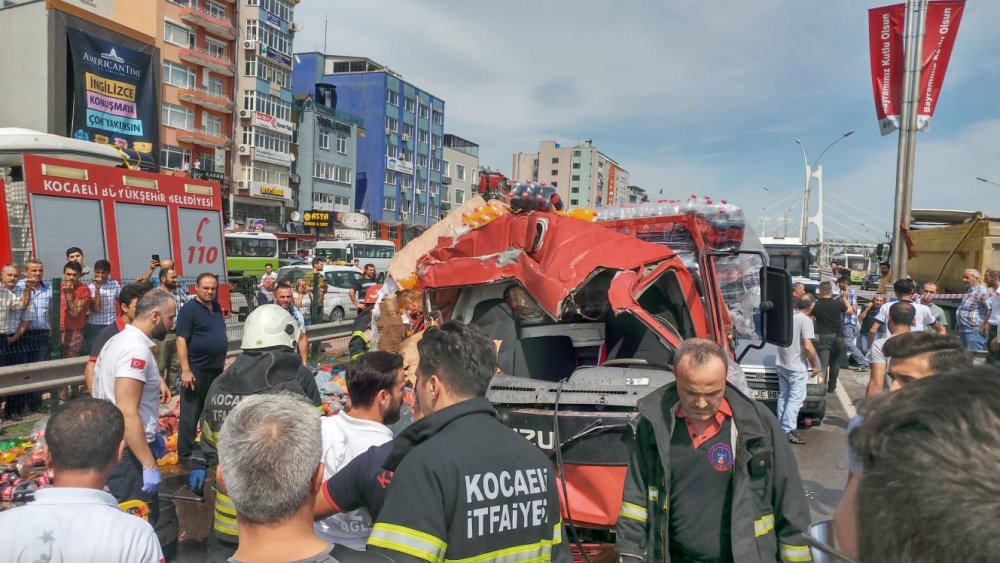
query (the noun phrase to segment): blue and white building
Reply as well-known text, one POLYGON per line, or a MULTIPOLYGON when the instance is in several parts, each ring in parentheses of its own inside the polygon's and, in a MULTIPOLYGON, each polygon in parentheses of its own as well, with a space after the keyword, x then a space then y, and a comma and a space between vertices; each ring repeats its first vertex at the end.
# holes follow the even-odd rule
POLYGON ((317 82, 336 86, 337 109, 362 118, 367 133, 357 141, 357 168, 355 176, 355 206, 377 220, 398 221, 408 224, 428 226, 437 221, 441 214, 441 190, 443 158, 445 101, 404 80, 401 75, 385 66, 366 58, 323 54, 313 52, 296 54, 291 88, 298 94, 313 93, 317 82))

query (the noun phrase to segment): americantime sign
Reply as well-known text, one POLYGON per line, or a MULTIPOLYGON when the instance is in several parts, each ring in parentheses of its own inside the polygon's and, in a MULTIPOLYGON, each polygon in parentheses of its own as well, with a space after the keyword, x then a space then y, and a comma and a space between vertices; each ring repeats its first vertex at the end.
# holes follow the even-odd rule
MULTIPOLYGON (((906 10, 903 3, 869 10, 870 59, 874 97, 880 131, 883 136, 893 132, 900 127, 904 56, 904 42, 903 33, 906 10)), ((936 106, 965 4, 964 0, 929 1, 927 12, 920 64, 920 78, 916 95, 918 100, 918 129, 925 132, 936 106)))
POLYGON ((151 54, 143 53, 94 37, 74 28, 67 28, 74 82, 72 127, 73 137, 151 154, 154 162, 158 160, 159 113, 151 54))

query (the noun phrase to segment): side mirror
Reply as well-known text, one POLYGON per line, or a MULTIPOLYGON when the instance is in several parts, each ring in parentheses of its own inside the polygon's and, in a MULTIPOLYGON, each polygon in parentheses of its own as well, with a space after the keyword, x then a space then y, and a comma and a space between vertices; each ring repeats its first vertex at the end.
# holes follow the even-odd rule
POLYGON ((793 312, 791 275, 786 271, 778 267, 764 266, 760 274, 763 285, 764 294, 760 305, 760 309, 763 317, 763 336, 765 342, 784 347, 790 345, 792 338, 792 318, 793 312))

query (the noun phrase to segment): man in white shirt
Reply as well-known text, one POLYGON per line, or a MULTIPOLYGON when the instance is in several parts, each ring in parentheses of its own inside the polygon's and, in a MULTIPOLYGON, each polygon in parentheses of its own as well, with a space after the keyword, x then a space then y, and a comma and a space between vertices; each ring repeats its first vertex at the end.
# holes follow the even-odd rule
POLYGON ((153 449, 156 439, 160 401, 169 399, 169 391, 161 377, 152 351, 153 339, 162 339, 172 327, 176 313, 176 302, 167 292, 150 291, 137 303, 135 320, 107 342, 96 360, 93 397, 110 400, 121 410, 125 421, 125 448, 121 460, 109 477, 108 490, 120 501, 135 499, 149 503, 151 523, 158 519, 158 503, 156 495, 160 484, 160 475, 153 449))
MULTIPOLYGON (((915 315, 912 327, 913 331, 922 331, 927 326, 931 327, 942 336, 946 335, 946 328, 938 322, 931 310, 925 305, 913 301, 915 290, 915 282, 911 279, 899 279, 892 286, 899 301, 912 303, 915 308, 915 315)), ((876 340, 875 336, 879 329, 887 323, 889 308, 895 302, 887 302, 880 309, 868 334, 869 347, 876 340)))
MULTIPOLYGON (((394 435, 387 426, 399 420, 404 393, 405 381, 402 356, 388 352, 372 351, 357 358, 348 365, 346 381, 352 404, 350 414, 344 412, 322 419, 324 481, 331 478, 352 460, 372 447, 390 441, 394 435)), ((317 536, 332 543, 363 551, 372 527, 371 516, 365 508, 333 515, 315 522, 317 536)))
POLYGON ((820 370, 820 363, 813 342, 815 335, 811 313, 816 301, 815 297, 805 293, 795 304, 796 310, 793 317, 792 341, 789 346, 778 348, 776 361, 779 383, 779 394, 777 408, 777 414, 782 430, 792 444, 804 444, 805 440, 795 432, 798 422, 798 414, 805 400, 809 374, 816 375, 820 370))
POLYGON ((888 322, 889 336, 876 340, 872 345, 869 351, 868 358, 870 365, 870 376, 866 391, 866 396, 880 395, 888 390, 892 379, 887 380, 887 368, 890 358, 883 352, 886 342, 897 335, 913 332, 923 332, 913 330, 912 326, 916 312, 915 303, 900 301, 891 304, 888 316, 888 322))
POLYGON ((55 475, 54 485, 34 492, 35 501, 0 514, 0 542, 7 561, 124 561, 148 563, 159 563, 164 560, 154 529, 148 522, 120 510, 114 496, 101 490, 123 452, 124 419, 120 411, 107 401, 89 398, 81 398, 69 402, 55 411, 46 424, 45 435, 47 446, 46 462, 55 475))

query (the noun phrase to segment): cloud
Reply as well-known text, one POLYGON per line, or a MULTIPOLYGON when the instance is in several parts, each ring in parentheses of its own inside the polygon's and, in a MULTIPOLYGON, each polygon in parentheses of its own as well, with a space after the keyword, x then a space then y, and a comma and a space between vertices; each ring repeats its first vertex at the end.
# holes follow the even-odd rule
MULTIPOLYGON (((727 197, 750 208, 800 192, 804 177, 802 155, 794 139, 802 138, 810 158, 849 129, 858 131, 824 155, 825 188, 851 204, 829 205, 829 216, 847 224, 860 222, 854 204, 883 220, 874 230, 884 230, 891 223, 895 170, 895 137, 880 138, 876 127, 868 57, 867 9, 885 1, 846 2, 722 1, 709 3, 504 0, 454 2, 369 0, 364 2, 302 3, 296 7, 296 21, 306 28, 295 37, 297 51, 321 50, 324 14, 329 14, 329 52, 368 56, 403 74, 406 79, 446 100, 445 130, 480 143, 482 163, 507 171, 513 153, 536 150, 539 139, 552 139, 568 144, 587 138, 630 171, 631 180, 652 192, 677 197, 697 193, 727 197)), ((968 3, 930 134, 920 135, 917 153, 914 206, 954 207, 982 196, 987 185, 974 181, 976 176, 999 178, 997 122, 1000 118, 1000 60, 994 22, 1000 21, 1000 2, 968 3)))

